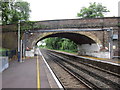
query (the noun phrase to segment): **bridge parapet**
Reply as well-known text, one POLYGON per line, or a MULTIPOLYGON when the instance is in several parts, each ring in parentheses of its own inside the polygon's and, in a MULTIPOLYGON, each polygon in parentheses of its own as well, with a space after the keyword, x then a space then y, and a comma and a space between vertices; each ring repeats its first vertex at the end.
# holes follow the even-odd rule
MULTIPOLYGON (((37 27, 42 26, 43 26, 45 30, 46 29, 54 29, 69 28, 98 28, 113 27, 117 27, 119 25, 118 22, 118 18, 110 17, 108 18, 94 18, 90 19, 92 18, 88 19, 90 18, 86 19, 72 19, 60 20, 56 20, 42 21, 35 23, 35 26, 39 26, 37 27)), ((42 29, 41 27, 40 29, 42 29)))
MULTIPOLYGON (((43 30, 48 29, 59 29, 74 28, 101 28, 112 27, 116 27, 120 26, 120 17, 107 17, 103 18, 93 18, 81 19, 83 18, 79 19, 71 19, 55 20, 48 20, 44 21, 28 22, 22 22, 21 25, 21 29, 22 31, 29 30, 39 30, 43 29, 41 30, 45 29, 43 30)), ((15 25, 10 25, 0 26, 3 30, 4 31, 17 31, 17 24, 13 24, 15 25)))

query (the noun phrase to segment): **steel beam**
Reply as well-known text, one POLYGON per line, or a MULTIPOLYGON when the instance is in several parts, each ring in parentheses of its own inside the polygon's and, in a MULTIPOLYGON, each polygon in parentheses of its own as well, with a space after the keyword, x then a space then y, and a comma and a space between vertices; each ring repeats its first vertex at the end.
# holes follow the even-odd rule
POLYGON ((68 31, 66 32, 71 31, 69 32, 78 31, 108 31, 112 29, 108 28, 102 28, 104 29, 98 28, 100 29, 55 29, 49 30, 51 29, 45 30, 28 30, 28 32, 33 33, 46 32, 65 32, 68 31))

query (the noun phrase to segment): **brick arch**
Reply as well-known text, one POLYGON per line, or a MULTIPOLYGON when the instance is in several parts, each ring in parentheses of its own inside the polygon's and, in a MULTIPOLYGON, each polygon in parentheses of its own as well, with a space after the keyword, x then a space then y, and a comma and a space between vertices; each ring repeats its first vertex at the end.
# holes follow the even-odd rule
MULTIPOLYGON (((91 39, 97 43, 95 44, 101 45, 102 45, 102 44, 99 38, 92 33, 88 32, 67 32, 70 33, 76 34, 74 33, 78 34, 83 35, 90 38, 91 39)), ((37 38, 33 40, 32 45, 33 46, 35 46, 38 41, 43 38, 50 35, 55 34, 62 33, 64 32, 46 32, 48 33, 43 33, 38 35, 37 38)))

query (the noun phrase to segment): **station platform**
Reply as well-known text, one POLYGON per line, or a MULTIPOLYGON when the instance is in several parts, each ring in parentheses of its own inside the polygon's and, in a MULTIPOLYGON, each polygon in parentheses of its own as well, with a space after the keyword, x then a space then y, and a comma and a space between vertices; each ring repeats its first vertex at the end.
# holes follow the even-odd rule
MULTIPOLYGON (((81 56, 76 54, 78 53, 70 53, 56 50, 50 50, 52 51, 63 53, 68 55, 80 57, 85 58, 91 60, 89 59, 93 60, 97 60, 105 63, 115 64, 113 65, 119 65, 120 67, 120 59, 118 58, 109 59, 107 58, 100 58, 89 56, 81 56)), ((51 49, 47 49, 49 50, 51 49)))
POLYGON ((44 88, 42 89, 47 88, 61 88, 59 81, 57 79, 50 69, 43 57, 40 55, 30 58, 22 59, 25 61, 21 63, 16 60, 12 61, 10 61, 10 67, 4 71, 3 70, 2 77, 2 86, 3 90, 7 88, 30 88, 28 89, 33 88, 35 89, 44 88))
POLYGON ((93 59, 100 60, 113 63, 120 64, 120 59, 116 58, 111 59, 103 58, 99 58, 87 56, 81 56, 84 57, 93 59))

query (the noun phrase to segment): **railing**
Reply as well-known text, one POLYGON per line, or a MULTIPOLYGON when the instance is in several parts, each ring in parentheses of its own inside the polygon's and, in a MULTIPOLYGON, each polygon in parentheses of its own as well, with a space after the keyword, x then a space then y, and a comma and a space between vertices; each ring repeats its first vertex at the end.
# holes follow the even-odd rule
POLYGON ((15 54, 16 56, 16 50, 8 50, 4 51, 0 51, 0 55, 3 56, 7 56, 8 58, 12 58, 15 54))
POLYGON ((3 57, 5 56, 1 57, 0 58, 0 72, 2 72, 9 67, 9 62, 8 57, 3 57))

